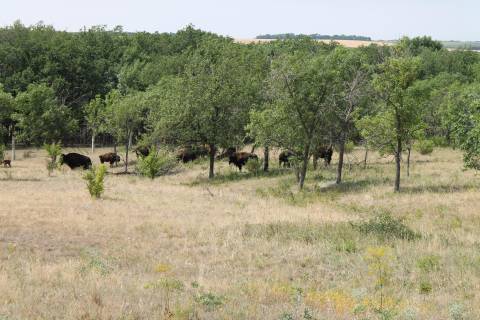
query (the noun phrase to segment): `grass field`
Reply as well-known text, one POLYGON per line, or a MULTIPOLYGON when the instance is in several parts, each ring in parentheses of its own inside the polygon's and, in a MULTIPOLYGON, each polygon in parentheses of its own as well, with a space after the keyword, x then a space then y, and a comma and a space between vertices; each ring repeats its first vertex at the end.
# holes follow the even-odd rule
MULTIPOLYGON (((104 199, 91 200, 80 172, 64 168, 47 177, 45 152, 35 150, 14 162, 12 169, 0 168, 0 319, 373 319, 480 319, 480 178, 471 171, 462 171, 462 154, 450 149, 439 149, 429 156, 414 154, 410 177, 403 176, 401 194, 393 193, 394 164, 388 159, 371 154, 368 167, 353 165, 345 171, 345 182, 340 188, 333 185, 335 167, 309 172, 306 191, 298 193, 292 173, 277 168, 276 160, 269 175, 239 174, 224 162, 218 165, 219 176, 212 182, 206 181, 207 163, 202 161, 180 167, 172 174, 152 181, 133 175, 114 175, 122 169, 109 169, 104 199)), ((362 150, 357 150, 348 157, 352 163, 362 158, 362 150)))

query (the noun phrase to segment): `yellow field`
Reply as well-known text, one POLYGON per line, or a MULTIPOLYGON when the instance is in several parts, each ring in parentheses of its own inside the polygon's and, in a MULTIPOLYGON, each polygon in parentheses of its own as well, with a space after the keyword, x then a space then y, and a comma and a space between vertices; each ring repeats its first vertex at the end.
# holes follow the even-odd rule
MULTIPOLYGON (((372 155, 367 169, 355 165, 345 171, 345 184, 341 187, 333 187, 334 167, 309 173, 306 191, 299 193, 294 186, 293 173, 277 169, 276 159, 270 176, 253 177, 246 173, 238 174, 224 162, 218 164, 219 178, 213 183, 206 182, 207 162, 181 166, 172 174, 152 181, 133 175, 107 175, 104 199, 91 200, 80 172, 64 168, 47 177, 45 152, 36 150, 27 158, 20 156, 11 169, 0 168, 0 319, 476 319, 480 318, 480 205, 479 178, 472 171, 463 171, 460 152, 441 148, 429 156, 414 155, 410 178, 403 176, 403 193, 393 194, 394 164, 388 159, 372 155), (374 233, 361 233, 349 223, 360 224, 382 212, 387 212, 421 235, 418 240, 381 239, 374 233)), ((358 150, 348 157, 352 163, 362 158, 362 150, 358 150)))
MULTIPOLYGON (((327 44, 333 42, 339 43, 340 45, 351 48, 356 48, 364 46, 367 46, 371 44, 384 45, 389 45, 389 43, 384 41, 372 41, 350 40, 318 40, 316 41, 327 43, 327 44)), ((261 43, 274 41, 276 40, 266 39, 235 39, 235 42, 244 44, 257 43, 261 43)))

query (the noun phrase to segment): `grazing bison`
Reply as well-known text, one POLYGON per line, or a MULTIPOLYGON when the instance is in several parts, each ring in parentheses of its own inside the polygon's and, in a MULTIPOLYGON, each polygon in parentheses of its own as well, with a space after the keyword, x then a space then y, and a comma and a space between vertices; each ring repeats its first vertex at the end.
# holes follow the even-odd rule
POLYGON ((179 150, 177 153, 177 160, 182 162, 185 163, 196 160, 198 158, 207 156, 209 152, 209 149, 204 146, 200 146, 196 147, 189 146, 179 150))
POLYGON ((228 157, 234 153, 238 151, 237 150, 235 147, 230 147, 226 149, 221 153, 221 154, 217 156, 217 159, 220 160, 228 157))
POLYGON ((247 163, 249 159, 253 159, 258 160, 258 156, 254 154, 246 152, 235 152, 229 155, 229 165, 233 163, 235 166, 239 168, 240 172, 241 172, 243 166, 247 163))
POLYGON ((331 162, 333 153, 333 146, 331 145, 329 146, 320 146, 314 151, 313 156, 313 161, 314 169, 318 168, 317 167, 317 162, 319 158, 323 158, 324 160, 325 166, 329 166, 331 162))
POLYGON ((3 162, 2 162, 4 167, 11 167, 11 160, 3 160, 3 162))
POLYGON ((62 154, 59 161, 61 165, 65 164, 71 168, 72 169, 78 168, 79 167, 83 167, 83 169, 89 169, 92 165, 91 159, 87 156, 76 153, 70 153, 66 154, 62 154))
POLYGON ((293 152, 289 150, 284 150, 286 151, 282 151, 279 156, 279 167, 291 167, 290 158, 295 155, 294 152, 293 152))
POLYGON ((135 155, 136 153, 137 158, 140 157, 147 157, 150 153, 150 148, 145 146, 138 146, 138 147, 134 149, 135 155))
POLYGON ((110 167, 113 167, 114 163, 116 165, 118 165, 118 162, 120 162, 120 155, 119 157, 116 153, 110 152, 112 153, 107 153, 99 156, 100 160, 100 161, 102 164, 106 162, 110 163, 110 167))

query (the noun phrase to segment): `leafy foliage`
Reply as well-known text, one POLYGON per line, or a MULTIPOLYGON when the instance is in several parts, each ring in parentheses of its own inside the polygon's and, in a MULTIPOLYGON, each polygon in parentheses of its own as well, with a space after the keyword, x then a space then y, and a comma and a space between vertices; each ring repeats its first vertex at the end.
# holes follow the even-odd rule
POLYGON ((45 143, 44 148, 47 153, 49 157, 49 161, 47 163, 47 169, 49 176, 56 168, 57 170, 58 166, 57 160, 60 155, 61 157, 62 148, 60 143, 53 143, 51 144, 46 144, 45 143))
POLYGON ((92 168, 87 171, 83 177, 86 182, 88 190, 90 194, 93 198, 99 199, 104 191, 104 181, 105 175, 107 171, 107 167, 104 165, 97 166, 92 166, 92 168))
POLYGON ((166 174, 172 170, 177 164, 176 160, 171 154, 166 151, 162 150, 158 152, 154 147, 150 152, 148 156, 140 158, 137 165, 137 169, 140 173, 140 174, 153 180, 157 176, 166 174))
POLYGON ((371 219, 367 221, 359 223, 355 223, 354 227, 364 234, 372 234, 377 236, 382 240, 397 239, 410 240, 408 241, 415 240, 421 238, 420 234, 414 231, 404 224, 401 220, 393 218, 389 213, 384 212, 377 215, 371 219))
POLYGON ((415 145, 416 149, 418 150, 420 154, 425 155, 431 154, 433 152, 435 144, 434 143, 432 140, 419 140, 415 145))

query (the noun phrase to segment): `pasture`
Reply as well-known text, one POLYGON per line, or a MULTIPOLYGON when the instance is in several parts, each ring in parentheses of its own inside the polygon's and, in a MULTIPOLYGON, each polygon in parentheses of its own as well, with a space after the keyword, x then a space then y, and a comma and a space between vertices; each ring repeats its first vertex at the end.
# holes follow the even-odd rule
MULTIPOLYGON (((109 169, 104 197, 98 201, 90 198, 80 171, 72 171, 65 167, 48 178, 44 151, 19 152, 19 159, 12 163, 12 168, 0 168, 0 319, 475 319, 480 313, 480 252, 479 179, 473 171, 464 171, 461 152, 449 149, 436 149, 430 157, 414 153, 410 178, 402 172, 402 193, 393 193, 394 162, 371 153, 367 169, 359 165, 345 168, 345 182, 340 186, 334 186, 336 153, 331 168, 309 171, 304 191, 298 192, 293 173, 286 169, 279 169, 276 155, 272 156, 271 173, 257 176, 247 173, 239 173, 225 161, 217 163, 217 178, 209 182, 207 160, 179 166, 172 174, 151 180, 134 175, 119 175, 121 168, 109 169)), ((349 159, 361 159, 364 151, 356 149, 349 159)), ((91 159, 98 164, 98 155, 109 150, 101 148, 91 159)))

